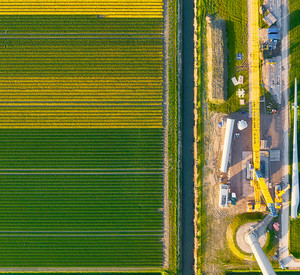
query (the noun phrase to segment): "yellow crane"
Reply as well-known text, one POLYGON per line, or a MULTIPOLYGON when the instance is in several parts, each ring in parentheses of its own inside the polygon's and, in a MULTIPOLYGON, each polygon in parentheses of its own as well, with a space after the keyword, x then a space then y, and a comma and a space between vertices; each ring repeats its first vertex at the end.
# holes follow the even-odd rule
POLYGON ((259 35, 259 14, 258 10, 259 6, 259 0, 251 0, 250 11, 250 21, 249 28, 250 26, 249 37, 250 63, 250 67, 249 82, 251 86, 252 106, 252 135, 253 157, 253 179, 250 184, 254 187, 255 198, 255 202, 254 211, 261 211, 261 193, 264 198, 272 216, 277 216, 275 205, 264 179, 261 174, 260 169, 260 81, 259 64, 260 60, 259 35))
POLYGON ((275 197, 275 208, 280 209, 281 207, 283 193, 284 195, 286 192, 290 187, 289 183, 286 188, 282 190, 276 190, 275 197))

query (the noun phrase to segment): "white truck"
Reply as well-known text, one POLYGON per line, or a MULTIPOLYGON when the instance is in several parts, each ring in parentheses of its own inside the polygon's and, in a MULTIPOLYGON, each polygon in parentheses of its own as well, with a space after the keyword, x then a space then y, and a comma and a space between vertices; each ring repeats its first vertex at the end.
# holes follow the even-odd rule
POLYGON ((223 185, 225 184, 221 185, 220 186, 219 203, 219 207, 226 207, 228 206, 228 202, 229 186, 227 185, 223 185))

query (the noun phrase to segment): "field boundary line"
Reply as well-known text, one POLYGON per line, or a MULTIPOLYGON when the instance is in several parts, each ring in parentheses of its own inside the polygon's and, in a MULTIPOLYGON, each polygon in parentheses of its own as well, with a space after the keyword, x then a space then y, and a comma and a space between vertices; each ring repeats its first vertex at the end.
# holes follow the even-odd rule
POLYGON ((1 37, 0 35, 0 39, 105 39, 103 40, 110 39, 128 39, 126 40, 135 39, 163 39, 163 37, 120 37, 99 37, 50 37, 52 36, 46 37, 1 37))
POLYGON ((81 169, 65 168, 67 169, 61 168, 31 168, 19 168, 21 169, 15 168, 10 168, 4 169, 6 168, 1 168, 0 171, 122 171, 129 171, 127 170, 134 171, 153 171, 157 170, 159 171, 164 169, 160 168, 135 168, 121 169, 117 168, 113 169, 100 169, 94 168, 96 169, 90 168, 81 169))
POLYGON ((59 35, 63 36, 72 35, 76 36, 79 35, 88 36, 107 35, 111 35, 115 36, 120 35, 118 36, 136 35, 147 35, 149 36, 154 35, 158 35, 163 36, 163 33, 2 33, 0 36, 11 36, 15 35, 18 36, 24 35, 28 36, 33 35, 38 36, 40 35, 45 36, 50 35, 48 36, 55 35, 59 35))
POLYGON ((158 232, 162 233, 164 231, 160 230, 144 230, 146 231, 140 230, 135 231, 133 230, 124 231, 112 230, 103 230, 95 231, 91 230, 83 231, 79 230, 79 231, 63 231, 58 230, 48 231, 40 230, 42 231, 32 231, 34 230, 25 231, 19 230, 21 231, 12 231, 5 230, 1 231, 0 230, 0 234, 3 233, 49 233, 53 232, 58 233, 119 233, 126 232, 139 233, 137 232, 143 233, 158 232))
POLYGON ((106 172, 108 173, 102 172, 104 173, 99 172, 95 172, 79 173, 73 172, 75 173, 69 172, 53 173, 47 172, 43 173, 37 172, 39 173, 0 173, 0 175, 132 175, 136 174, 140 175, 157 174, 161 174, 164 172, 143 172, 127 173, 123 172, 119 173, 114 173, 106 172))
POLYGON ((162 99, 163 111, 163 158, 164 159, 163 164, 163 217, 163 267, 167 270, 170 266, 170 241, 171 237, 170 226, 170 210, 169 187, 169 141, 168 143, 169 135, 169 55, 169 14, 169 1, 164 1, 163 10, 163 39, 164 37, 163 46, 163 95, 162 99))
POLYGON ((161 266, 157 266, 159 267, 124 267, 123 268, 117 267, 11 267, 3 268, 5 267, 0 268, 0 272, 53 272, 112 272, 133 271, 138 272, 142 271, 153 272, 157 272, 161 270, 161 266))
POLYGON ((164 235, 162 234, 147 234, 143 235, 139 234, 0 234, 0 238, 3 237, 124 237, 149 237, 161 237, 164 235))

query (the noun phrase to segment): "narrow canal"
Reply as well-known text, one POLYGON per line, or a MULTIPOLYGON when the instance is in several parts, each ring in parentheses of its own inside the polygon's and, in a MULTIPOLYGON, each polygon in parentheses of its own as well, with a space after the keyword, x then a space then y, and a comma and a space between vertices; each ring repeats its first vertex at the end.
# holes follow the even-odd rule
POLYGON ((183 224, 182 231, 183 229, 182 248, 182 273, 185 275, 193 274, 193 264, 194 230, 193 226, 194 208, 193 181, 193 125, 194 121, 193 108, 193 98, 194 76, 194 49, 193 34, 194 30, 193 23, 193 18, 194 14, 193 7, 193 0, 183 0, 183 96, 182 100, 183 104, 183 130, 182 143, 183 183, 182 198, 183 224))

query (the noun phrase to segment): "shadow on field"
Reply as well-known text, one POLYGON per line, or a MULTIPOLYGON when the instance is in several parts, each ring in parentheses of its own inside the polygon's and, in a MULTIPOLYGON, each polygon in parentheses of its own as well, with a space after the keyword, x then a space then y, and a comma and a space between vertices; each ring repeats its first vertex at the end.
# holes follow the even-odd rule
POLYGON ((296 10, 291 13, 290 13, 289 17, 290 15, 290 31, 297 27, 299 24, 300 26, 300 9, 298 9, 296 10))

